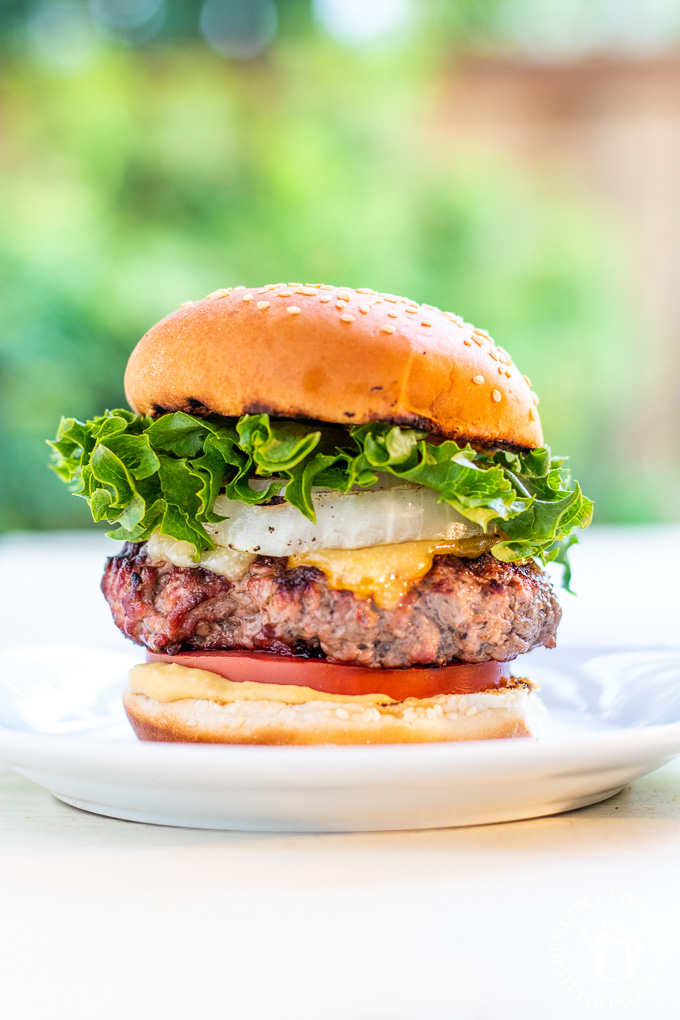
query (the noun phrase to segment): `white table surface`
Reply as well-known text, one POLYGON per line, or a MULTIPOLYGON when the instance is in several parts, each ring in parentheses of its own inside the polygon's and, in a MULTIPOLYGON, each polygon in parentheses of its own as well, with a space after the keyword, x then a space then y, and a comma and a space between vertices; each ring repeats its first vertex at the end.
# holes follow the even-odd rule
MULTIPOLYGON (((679 1017, 680 979, 675 957, 680 943, 680 765, 676 762, 637 782, 606 803, 554 818, 467 829, 374 834, 288 835, 213 832, 156 827, 98 817, 65 806, 27 780, 0 765, 0 1018, 182 1017, 285 1018, 300 1020, 428 1020, 590 1016, 679 1017)), ((680 571, 680 527, 592 528, 573 557, 579 598, 563 597, 562 645, 632 647, 680 644, 677 581, 680 571)), ((97 589, 103 556, 114 546, 97 534, 10 536, 0 543, 0 618, 4 645, 50 643, 72 636, 74 619, 84 645, 131 648, 116 632, 97 589)))

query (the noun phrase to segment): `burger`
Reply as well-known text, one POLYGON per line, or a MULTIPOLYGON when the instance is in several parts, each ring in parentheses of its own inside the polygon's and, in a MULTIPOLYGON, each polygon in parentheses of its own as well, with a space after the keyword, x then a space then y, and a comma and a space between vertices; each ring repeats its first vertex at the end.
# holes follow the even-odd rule
POLYGON ((359 744, 443 741, 533 736, 544 711, 532 680, 509 673, 512 660, 538 646, 553 647, 561 610, 543 566, 552 559, 563 564, 568 585, 567 550, 592 517, 592 505, 543 443, 535 393, 503 347, 453 313, 390 294, 322 285, 278 284, 224 289, 183 305, 150 329, 134 348, 124 377, 129 410, 114 410, 85 422, 63 418, 53 448, 54 469, 89 504, 95 521, 109 521, 109 536, 126 544, 106 562, 101 588, 121 632, 146 650, 146 662, 132 669, 123 701, 133 729, 142 740, 267 744, 359 744))

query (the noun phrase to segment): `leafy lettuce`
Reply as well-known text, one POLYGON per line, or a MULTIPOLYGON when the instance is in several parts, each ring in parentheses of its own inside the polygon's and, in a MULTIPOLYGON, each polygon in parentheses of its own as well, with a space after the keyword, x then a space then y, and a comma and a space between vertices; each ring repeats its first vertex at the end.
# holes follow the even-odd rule
POLYGON ((212 509, 218 493, 249 504, 260 504, 280 494, 313 522, 312 486, 323 486, 342 491, 373 484, 381 473, 431 488, 466 518, 500 534, 491 554, 506 562, 535 558, 544 563, 555 560, 564 566, 564 585, 569 586, 568 548, 576 541, 575 531, 591 523, 593 504, 570 479, 562 458, 552 458, 547 447, 524 453, 478 451, 449 441, 437 442, 422 431, 377 422, 350 428, 274 420, 265 414, 245 415, 238 419, 200 418, 179 411, 155 419, 116 409, 84 423, 71 418, 62 420, 52 447, 53 470, 79 495, 88 500, 94 520, 116 525, 108 536, 119 540, 145 541, 157 527, 165 534, 194 544, 198 555, 214 546, 202 524, 222 520, 212 509), (272 480, 254 489, 249 483, 255 478, 272 480))

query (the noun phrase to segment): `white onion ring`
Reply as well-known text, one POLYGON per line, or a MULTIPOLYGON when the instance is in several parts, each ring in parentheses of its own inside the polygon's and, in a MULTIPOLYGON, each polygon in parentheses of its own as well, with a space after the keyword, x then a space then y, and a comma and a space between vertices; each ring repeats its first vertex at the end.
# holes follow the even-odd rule
POLYGON ((352 549, 424 539, 442 539, 455 540, 482 534, 481 527, 458 514, 450 505, 438 502, 438 493, 424 486, 401 485, 388 488, 374 488, 343 493, 333 490, 316 488, 311 491, 316 514, 316 524, 312 523, 296 508, 287 503, 272 506, 250 505, 221 496, 215 502, 214 511, 227 519, 217 524, 205 524, 206 530, 218 544, 234 550, 273 556, 286 556, 324 548, 352 549))

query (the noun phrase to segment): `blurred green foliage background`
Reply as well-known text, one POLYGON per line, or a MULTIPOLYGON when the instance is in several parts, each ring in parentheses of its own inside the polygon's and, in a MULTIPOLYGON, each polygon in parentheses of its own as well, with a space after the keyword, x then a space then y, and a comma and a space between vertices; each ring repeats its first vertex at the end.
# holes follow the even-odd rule
POLYGON ((510 155, 462 139, 445 128, 445 85, 469 52, 493 52, 502 4, 425 3, 411 7, 408 40, 351 46, 328 30, 328 7, 301 2, 256 3, 270 36, 258 51, 252 23, 241 21, 246 53, 210 39, 202 3, 140 4, 151 16, 139 22, 140 5, 111 2, 120 15, 112 24, 102 3, 5 4, 0 8, 2 188, 0 235, 0 454, 2 466, 1 529, 88 526, 88 511, 46 468, 45 438, 53 436, 61 414, 84 417, 123 403, 122 374, 129 351, 147 327, 169 311, 218 287, 289 280, 318 281, 383 289, 451 309, 490 330, 539 390, 544 431, 554 450, 571 454, 573 471, 597 502, 598 520, 660 519, 672 515, 678 479, 661 494, 644 483, 644 464, 631 479, 625 435, 638 380, 634 296, 629 292, 624 230, 611 211, 568 174, 539 175, 510 155), (149 36, 149 21, 163 17, 149 36))

